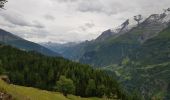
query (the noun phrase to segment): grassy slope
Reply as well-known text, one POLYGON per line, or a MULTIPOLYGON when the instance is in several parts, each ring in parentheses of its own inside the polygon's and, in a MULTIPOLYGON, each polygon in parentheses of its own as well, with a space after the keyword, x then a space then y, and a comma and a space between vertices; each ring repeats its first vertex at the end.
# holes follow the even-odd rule
POLYGON ((68 96, 68 98, 64 97, 61 93, 55 92, 51 92, 43 90, 35 89, 36 88, 26 87, 20 86, 9 84, 6 83, 1 80, 0 81, 0 89, 1 89, 5 91, 9 94, 10 94, 17 100, 101 100, 103 99, 95 98, 83 98, 71 95, 68 96))

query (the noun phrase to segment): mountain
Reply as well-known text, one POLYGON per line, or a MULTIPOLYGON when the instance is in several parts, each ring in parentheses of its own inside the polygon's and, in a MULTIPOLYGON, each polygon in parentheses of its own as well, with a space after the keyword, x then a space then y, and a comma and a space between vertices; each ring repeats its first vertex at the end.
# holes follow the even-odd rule
POLYGON ((43 43, 39 43, 42 45, 54 51, 56 51, 61 54, 63 54, 63 53, 65 49, 62 48, 68 48, 76 46, 76 45, 80 43, 71 42, 62 44, 58 43, 49 42, 45 42, 43 43))
POLYGON ((11 33, 4 30, 0 29, 0 43, 7 44, 5 45, 10 45, 21 49, 23 50, 30 51, 34 51, 39 52, 45 55, 52 56, 60 56, 59 54, 55 52, 40 45, 29 41, 23 39, 15 35, 14 35, 11 33))
POLYGON ((158 100, 169 100, 170 98, 169 92, 170 82, 169 73, 170 67, 169 69, 170 63, 169 64, 170 58, 170 49, 169 45, 170 37, 170 16, 169 12, 167 13, 157 14, 153 14, 146 19, 137 26, 131 29, 127 32, 115 38, 115 36, 106 39, 107 42, 100 49, 95 52, 96 54, 92 56, 87 55, 88 58, 92 57, 91 59, 87 60, 85 58, 83 59, 85 63, 96 64, 101 64, 95 59, 100 59, 101 63, 109 61, 104 65, 108 65, 109 66, 102 68, 105 70, 114 71, 117 76, 119 81, 127 90, 128 91, 133 91, 135 90, 141 94, 144 100, 151 100, 149 99, 158 100), (97 57, 96 55, 101 55, 97 57), (116 60, 118 62, 113 62, 116 60), (102 58, 105 57, 105 59, 102 58))
POLYGON ((158 35, 146 41, 138 48, 134 50, 132 54, 131 54, 127 57, 123 59, 122 63, 118 65, 110 65, 104 68, 104 70, 107 70, 115 72, 118 78, 118 79, 128 91, 131 91, 135 89, 142 95, 145 100, 153 99, 160 100, 169 100, 170 98, 170 94, 169 96, 170 91, 169 86, 170 88, 170 66, 170 39, 170 24, 169 27, 158 33, 158 35))
MULTIPOLYGON (((96 66, 101 67, 106 66, 112 64, 118 64, 135 49, 141 46, 145 41, 158 35, 158 33, 167 28, 168 24, 170 20, 170 13, 169 11, 158 14, 153 14, 151 15, 147 18, 143 18, 139 23, 133 18, 128 19, 119 26, 115 28, 106 30, 98 37, 95 40, 83 42, 78 44, 67 46, 61 46, 60 44, 61 49, 59 50, 54 50, 57 52, 62 51, 61 55, 64 55, 62 56, 71 60, 78 61, 82 63, 88 64, 98 67, 96 66)), ((58 46, 54 45, 53 44, 52 48, 56 48, 58 46)))
MULTIPOLYGON (((74 48, 81 45, 81 43, 76 45, 75 47, 71 49, 67 48, 72 55, 76 52, 79 57, 79 62, 92 65, 101 69, 114 72, 116 74, 117 78, 127 91, 135 91, 135 93, 141 94, 143 100, 170 100, 170 66, 170 26, 170 11, 168 10, 160 14, 151 14, 148 18, 144 19, 138 24, 133 23, 136 21, 127 20, 121 25, 114 29, 109 29, 103 32, 97 39, 90 41, 86 42, 81 48, 81 53, 79 56, 80 51, 74 48), (75 50, 73 53, 72 50, 75 50)), ((139 99, 134 99, 137 100, 139 99)))
POLYGON ((119 64, 122 60, 124 58, 131 53, 132 50, 137 48, 142 44, 149 39, 154 37, 158 35, 158 33, 162 31, 163 29, 167 28, 169 20, 170 20, 170 14, 166 14, 163 18, 162 15, 163 14, 154 14, 150 16, 138 25, 136 26, 135 24, 134 26, 130 28, 125 29, 127 26, 120 30, 127 29, 125 30, 127 31, 118 31, 118 33, 116 33, 110 30, 105 32, 94 41, 96 42, 94 42, 89 45, 85 47, 85 51, 83 56, 79 59, 80 62, 93 65, 96 66, 101 66, 99 67, 106 66, 112 64, 119 64))
MULTIPOLYGON (((136 21, 132 18, 128 19, 119 26, 115 28, 111 29, 109 29, 103 32, 100 36, 95 39, 96 42, 103 42, 111 37, 114 38, 116 38, 123 34, 124 34, 136 26, 137 26, 137 22, 134 22, 136 21)), ((144 21, 144 19, 140 20, 143 21, 144 21)))
POLYGON ((102 97, 104 96, 110 98, 127 100, 126 98, 132 97, 131 96, 131 95, 125 93, 117 81, 115 80, 113 75, 107 75, 109 74, 105 71, 94 69, 88 65, 86 65, 70 61, 66 59, 59 57, 53 57, 45 56, 41 54, 33 52, 28 52, 14 48, 13 47, 0 44, 0 74, 3 75, 8 76, 11 83, 14 84, 23 86, 34 87, 45 90, 53 91, 57 91, 64 92, 56 88, 58 81, 63 77, 72 82, 72 86, 68 85, 68 81, 64 81, 59 83, 64 85, 60 88, 70 90, 73 86, 73 91, 72 88, 70 94, 74 94, 78 96, 85 97, 102 97))
POLYGON ((84 51, 85 53, 84 48, 87 44, 88 46, 89 41, 84 41, 86 42, 77 43, 71 42, 73 43, 68 43, 62 44, 49 42, 47 43, 39 43, 45 47, 50 49, 61 54, 63 57, 74 61, 79 61, 79 60, 81 57, 82 55, 83 57, 84 51))

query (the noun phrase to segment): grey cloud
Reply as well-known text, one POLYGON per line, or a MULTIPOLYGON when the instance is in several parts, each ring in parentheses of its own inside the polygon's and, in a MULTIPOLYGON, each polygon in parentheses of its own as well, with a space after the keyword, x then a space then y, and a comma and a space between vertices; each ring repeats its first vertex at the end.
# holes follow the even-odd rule
POLYGON ((15 33, 15 32, 26 38, 27 38, 33 41, 57 41, 61 40, 63 42, 77 41, 86 40, 90 40, 97 37, 103 31, 109 28, 114 28, 120 24, 126 19, 133 17, 134 15, 141 14, 147 17, 150 14, 157 13, 164 8, 169 8, 170 0, 164 0, 160 2, 160 0, 10 0, 6 6, 6 10, 0 11, 0 27, 15 33), (89 22, 92 20, 94 22, 89 22))
POLYGON ((89 12, 101 12, 103 8, 103 7, 100 1, 98 2, 95 0, 94 1, 88 0, 84 0, 86 1, 82 1, 78 4, 78 8, 76 8, 80 11, 85 12, 91 11, 89 12))
POLYGON ((22 26, 31 26, 31 24, 29 22, 25 21, 25 20, 22 16, 14 14, 15 15, 3 13, 0 15, 6 20, 11 23, 15 25, 22 26))
MULTIPOLYGON (((94 1, 90 0, 82 0, 77 4, 77 8, 76 9, 81 12, 90 12, 103 13, 109 15, 115 14, 118 13, 118 9, 117 8, 118 6, 121 7, 121 4, 117 2, 114 2, 114 3, 115 4, 111 4, 112 2, 111 3, 102 1, 103 0, 92 0, 94 1)), ((107 0, 105 1, 110 1, 108 0, 107 0)))
POLYGON ((92 28, 96 25, 95 24, 91 22, 87 22, 89 23, 86 23, 83 25, 79 27, 82 31, 87 31, 87 30, 92 28))
POLYGON ((48 34, 50 34, 47 30, 43 29, 37 29, 39 28, 33 29, 29 28, 25 29, 17 28, 11 31, 13 32, 17 35, 23 38, 35 38, 39 39, 40 38, 44 38, 48 36, 48 34))
POLYGON ((52 1, 64 2, 77 2, 79 0, 54 0, 52 1))
MULTIPOLYGON (((14 25, 21 26, 33 27, 40 28, 44 28, 44 27, 41 23, 37 21, 33 21, 33 23, 29 23, 32 21, 29 22, 22 16, 20 14, 14 13, 7 13, 9 14, 5 13, 1 13, 0 16, 2 16, 5 20, 14 25)), ((10 26, 12 26, 11 24, 10 26)))
POLYGON ((95 24, 91 22, 90 23, 86 23, 85 26, 88 26, 86 27, 91 28, 95 26, 95 24))
POLYGON ((34 24, 30 25, 37 28, 45 28, 45 26, 41 23, 38 21, 34 21, 33 20, 34 24))
POLYGON ((1 28, 2 27, 13 28, 17 27, 15 25, 8 23, 0 23, 1 28))
POLYGON ((51 15, 48 15, 48 14, 44 16, 45 19, 53 21, 55 20, 55 17, 51 15))

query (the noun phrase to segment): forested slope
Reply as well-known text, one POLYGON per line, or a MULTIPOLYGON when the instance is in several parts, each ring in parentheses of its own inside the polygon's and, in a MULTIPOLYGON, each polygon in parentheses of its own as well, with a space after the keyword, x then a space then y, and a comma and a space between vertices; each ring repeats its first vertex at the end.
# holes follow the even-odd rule
POLYGON ((75 95, 77 95, 85 97, 95 97, 93 96, 101 97, 104 95, 110 98, 124 98, 128 95, 125 95, 120 88, 119 85, 116 80, 114 80, 112 76, 109 76, 106 72, 99 70, 95 70, 89 66, 88 65, 84 65, 66 60, 62 58, 44 56, 35 52, 28 52, 19 50, 15 48, 9 47, 11 46, 0 45, 0 70, 1 74, 5 74, 8 75, 12 83, 20 85, 27 86, 36 87, 42 89, 51 90, 51 91, 55 90, 56 84, 56 83, 59 79, 61 75, 63 75, 72 80, 73 80, 75 87, 75 95))

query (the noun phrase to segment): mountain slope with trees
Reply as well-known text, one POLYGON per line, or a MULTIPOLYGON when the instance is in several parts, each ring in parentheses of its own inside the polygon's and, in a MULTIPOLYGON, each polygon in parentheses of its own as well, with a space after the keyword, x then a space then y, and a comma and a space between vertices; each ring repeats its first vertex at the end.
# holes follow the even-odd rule
POLYGON ((99 66, 101 68, 105 70, 112 71, 115 73, 120 83, 129 91, 135 91, 140 94, 143 99, 150 100, 148 99, 169 100, 169 92, 170 76, 169 72, 170 50, 170 24, 170 14, 163 13, 161 14, 153 14, 146 19, 142 22, 138 23, 138 25, 123 33, 119 35, 111 32, 115 32, 110 30, 105 32, 96 40, 90 41, 83 46, 83 56, 79 58, 79 62, 93 65, 95 67, 99 66))
POLYGON ((169 60, 170 62, 170 55, 169 57, 170 51, 170 25, 169 27, 165 29, 156 36, 155 37, 150 39, 143 43, 140 47, 133 51, 133 53, 128 55, 127 57, 123 59, 122 63, 118 65, 111 65, 104 68, 104 70, 107 70, 115 72, 120 82, 125 86, 128 91, 131 91, 135 89, 137 91, 147 100, 153 98, 151 99, 169 100, 170 95, 169 94, 170 74, 170 65, 169 60))
MULTIPOLYGON (((102 67, 107 66, 111 64, 119 64, 127 56, 134 50, 139 47, 146 41, 158 35, 162 30, 166 29, 170 20, 170 13, 168 9, 166 12, 163 12, 159 14, 153 14, 149 16, 149 17, 145 19, 140 15, 134 16, 134 19, 128 19, 117 28, 115 29, 110 29, 106 31, 105 31, 97 38, 95 40, 89 41, 84 42, 73 46, 67 47, 61 47, 63 51, 61 54, 64 57, 69 59, 78 61, 82 63, 89 64, 96 67, 102 67), (133 23, 137 23, 135 24, 133 26, 133 23)), ((55 48, 54 44, 51 48, 55 48)), ((48 45, 45 46, 48 47, 48 45)))
POLYGON ((59 90, 55 88, 57 87, 56 83, 59 79, 61 75, 63 75, 73 81, 75 88, 74 92, 71 93, 73 94, 85 97, 95 97, 93 96, 99 97, 106 96, 109 98, 123 98, 121 99, 129 98, 129 96, 124 93, 120 87, 116 80, 113 79, 113 76, 109 76, 106 72, 99 70, 95 70, 89 66, 88 65, 84 65, 66 60, 62 58, 44 56, 35 52, 28 52, 19 50, 15 48, 9 47, 11 46, 0 45, 0 70, 1 74, 5 74, 8 75, 12 83, 20 85, 27 86, 36 87, 42 89, 54 91, 59 90), (90 91, 93 90, 93 92, 90 91))

